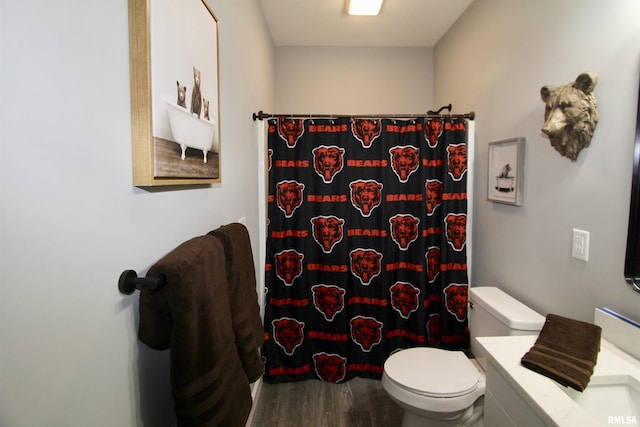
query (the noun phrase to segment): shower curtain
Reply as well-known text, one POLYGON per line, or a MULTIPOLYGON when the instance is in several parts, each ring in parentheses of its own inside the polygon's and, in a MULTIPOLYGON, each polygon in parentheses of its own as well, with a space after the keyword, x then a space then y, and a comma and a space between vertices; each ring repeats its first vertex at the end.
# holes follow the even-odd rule
POLYGON ((265 364, 264 381, 271 382, 297 381, 314 378, 329 382, 344 382, 354 377, 381 378, 384 362, 391 353, 400 349, 418 346, 430 346, 448 349, 467 349, 469 342, 467 319, 467 135, 468 121, 456 118, 424 118, 408 120, 361 118, 317 118, 301 119, 280 117, 268 121, 268 221, 266 242, 264 327, 266 340, 263 349, 265 364))

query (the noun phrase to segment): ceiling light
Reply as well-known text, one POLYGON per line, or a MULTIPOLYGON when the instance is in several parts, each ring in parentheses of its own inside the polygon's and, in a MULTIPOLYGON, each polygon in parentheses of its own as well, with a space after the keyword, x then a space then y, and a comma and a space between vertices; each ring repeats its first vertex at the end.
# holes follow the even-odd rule
POLYGON ((378 15, 382 4, 382 0, 347 0, 347 10, 350 15, 378 15))

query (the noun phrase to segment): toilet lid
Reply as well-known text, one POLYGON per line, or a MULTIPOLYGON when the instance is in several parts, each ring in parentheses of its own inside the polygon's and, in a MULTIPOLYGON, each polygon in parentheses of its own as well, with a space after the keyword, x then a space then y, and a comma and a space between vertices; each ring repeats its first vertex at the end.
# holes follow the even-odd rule
POLYGON ((392 380, 404 388, 419 394, 435 397, 454 397, 469 393, 477 387, 481 375, 462 351, 451 351, 426 347, 419 347, 399 351, 390 356, 384 364, 384 373, 392 380))

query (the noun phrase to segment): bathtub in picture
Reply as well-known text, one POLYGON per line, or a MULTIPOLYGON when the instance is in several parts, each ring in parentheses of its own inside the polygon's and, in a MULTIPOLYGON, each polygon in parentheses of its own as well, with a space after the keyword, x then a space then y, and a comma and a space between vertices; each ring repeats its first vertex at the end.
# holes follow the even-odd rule
POLYGON ((203 118, 199 118, 187 109, 176 104, 173 97, 165 95, 164 99, 167 105, 167 110, 171 131, 175 140, 180 146, 182 151, 181 158, 185 160, 185 153, 187 148, 202 150, 204 163, 207 163, 207 154, 210 150, 215 153, 219 153, 215 121, 203 118))
POLYGON ((515 189, 515 177, 502 177, 498 176, 497 178, 496 176, 496 184, 495 189, 500 192, 513 192, 515 189))

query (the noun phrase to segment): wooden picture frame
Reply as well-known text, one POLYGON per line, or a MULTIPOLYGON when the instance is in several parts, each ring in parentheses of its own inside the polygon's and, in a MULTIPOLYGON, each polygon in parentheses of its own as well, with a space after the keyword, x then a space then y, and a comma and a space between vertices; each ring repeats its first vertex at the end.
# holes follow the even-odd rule
POLYGON ((494 202, 517 206, 521 206, 523 202, 525 143, 525 138, 519 137, 489 143, 488 191, 488 200, 494 202))
POLYGON ((129 0, 129 18, 133 175, 133 184, 140 187, 151 186, 210 184, 221 181, 220 140, 219 62, 218 58, 218 20, 205 0, 183 0, 179 2, 170 2, 159 0, 129 0))
POLYGON ((625 254, 624 273, 625 279, 633 291, 640 293, 640 89, 639 87, 638 101, 636 115, 636 126, 634 146, 631 189, 626 249, 625 254))

